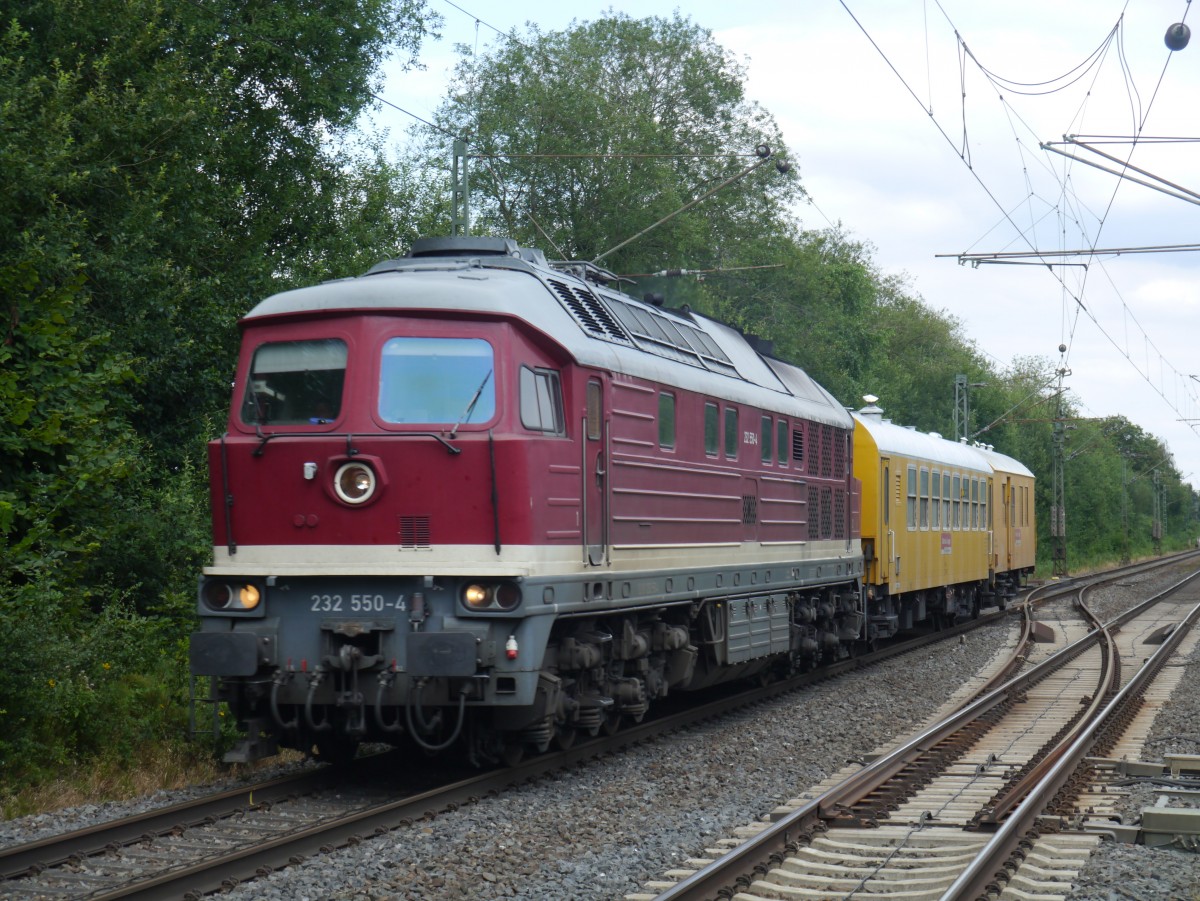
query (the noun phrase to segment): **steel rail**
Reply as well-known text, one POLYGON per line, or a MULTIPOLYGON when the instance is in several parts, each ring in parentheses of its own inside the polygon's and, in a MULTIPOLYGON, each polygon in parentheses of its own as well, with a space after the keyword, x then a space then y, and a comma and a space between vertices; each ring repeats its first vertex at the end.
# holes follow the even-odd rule
MULTIPOLYGON (((945 720, 923 731, 816 798, 811 799, 761 832, 657 895, 655 901, 692 901, 718 897, 732 885, 749 885, 751 874, 765 874, 770 867, 779 865, 797 847, 797 840, 805 834, 826 829, 823 819, 886 780, 878 778, 881 773, 894 774, 904 767, 904 763, 949 737, 956 731, 982 716, 1014 694, 1040 680, 1100 640, 1101 630, 1094 630, 1086 636, 1063 648, 1026 672, 1009 680, 986 694, 977 697, 945 720)), ((1113 578, 1107 576, 1086 580, 1085 587, 1113 578)), ((1115 577, 1129 573, 1124 567, 1115 577)))
POLYGON ((974 822, 978 825, 995 825, 1008 815, 1044 778, 1066 751, 1073 741, 1102 710, 1120 678, 1120 655, 1115 641, 1109 631, 1083 603, 1083 596, 1092 586, 1085 586, 1079 590, 1079 606, 1084 615, 1092 622, 1096 641, 1103 645, 1099 683, 1085 709, 1079 710, 1065 730, 1053 738, 1053 746, 1045 749, 1043 754, 1028 766, 1016 783, 1004 790, 1003 796, 981 813, 974 822))
POLYGON ((148 811, 118 820, 101 823, 22 844, 0 849, 0 880, 19 878, 35 870, 64 863, 73 858, 92 856, 112 845, 126 845, 203 823, 213 817, 227 816, 260 803, 272 803, 335 784, 336 778, 331 770, 325 769, 270 779, 148 811))
MULTIPOLYGON (((1102 727, 1124 707, 1128 701, 1141 693, 1152 678, 1173 654, 1184 637, 1200 616, 1200 602, 1188 612, 1180 624, 1138 671, 1136 675, 1110 699, 1102 711, 1074 741, 1045 775, 1041 783, 1028 794, 1021 805, 1002 824, 984 847, 942 895, 940 901, 963 901, 970 898, 986 897, 989 890, 996 887, 994 881, 1003 870, 1003 864, 1018 847, 1044 809, 1083 761, 1102 727)), ((1157 601, 1199 576, 1199 571, 1151 599, 1157 601)))

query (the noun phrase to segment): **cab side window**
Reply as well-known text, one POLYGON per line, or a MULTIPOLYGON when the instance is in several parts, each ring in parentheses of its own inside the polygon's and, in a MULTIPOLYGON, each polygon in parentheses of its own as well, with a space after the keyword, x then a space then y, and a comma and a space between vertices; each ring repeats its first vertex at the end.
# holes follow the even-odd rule
POLYGON ((532 368, 522 365, 519 379, 521 424, 527 429, 554 435, 565 435, 563 406, 559 373, 553 370, 532 368))

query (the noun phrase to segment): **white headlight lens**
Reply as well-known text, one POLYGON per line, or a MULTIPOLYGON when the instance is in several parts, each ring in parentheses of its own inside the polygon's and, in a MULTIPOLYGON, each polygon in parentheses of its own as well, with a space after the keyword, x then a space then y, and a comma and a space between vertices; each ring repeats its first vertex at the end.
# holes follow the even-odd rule
POLYGON ((376 486, 376 477, 374 471, 368 466, 362 463, 353 462, 342 465, 337 471, 334 478, 334 489, 339 498, 348 504, 361 504, 368 500, 374 493, 376 486))

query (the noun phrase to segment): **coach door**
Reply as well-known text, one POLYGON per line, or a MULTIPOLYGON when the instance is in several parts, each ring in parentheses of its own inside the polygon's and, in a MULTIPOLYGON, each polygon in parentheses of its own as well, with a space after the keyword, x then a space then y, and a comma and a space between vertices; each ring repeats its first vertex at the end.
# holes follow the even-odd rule
POLYGON ((1013 537, 1012 525, 1015 521, 1013 516, 1014 490, 1010 478, 1006 476, 1003 480, 1000 487, 1001 497, 1001 510, 993 512, 993 522, 996 521, 998 512, 1000 521, 996 528, 1000 541, 999 553, 1003 555, 998 568, 1006 571, 1012 569, 1013 537))
POLYGON ((583 424, 583 489, 584 563, 597 566, 607 562, 608 532, 608 424, 604 414, 603 385, 599 380, 588 380, 586 392, 586 412, 583 424))
POLYGON ((878 579, 880 583, 889 583, 894 560, 895 545, 894 536, 890 522, 891 491, 890 482, 890 459, 882 456, 880 462, 879 502, 881 510, 878 521, 880 525, 877 535, 877 546, 875 552, 878 562, 878 579))

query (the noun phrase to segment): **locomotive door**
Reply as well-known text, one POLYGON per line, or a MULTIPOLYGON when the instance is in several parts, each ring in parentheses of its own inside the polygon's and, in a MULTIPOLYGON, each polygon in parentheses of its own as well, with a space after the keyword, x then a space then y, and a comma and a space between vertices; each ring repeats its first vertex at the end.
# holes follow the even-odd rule
POLYGON ((599 380, 588 380, 586 395, 586 413, 583 423, 583 454, 582 477, 584 563, 597 566, 607 562, 608 531, 608 424, 604 414, 603 385, 599 380))

